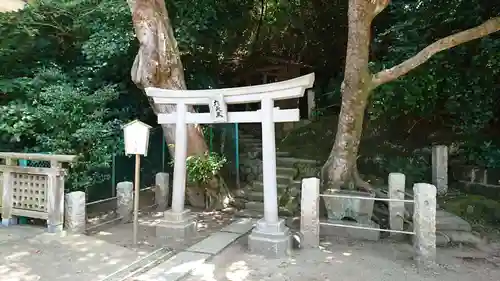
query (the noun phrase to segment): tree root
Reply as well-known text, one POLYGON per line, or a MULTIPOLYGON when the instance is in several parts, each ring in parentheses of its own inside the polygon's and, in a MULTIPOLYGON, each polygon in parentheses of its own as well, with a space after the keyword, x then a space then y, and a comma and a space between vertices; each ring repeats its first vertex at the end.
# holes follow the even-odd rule
POLYGON ((370 193, 374 192, 374 189, 371 184, 363 180, 359 174, 359 172, 356 166, 353 169, 352 175, 354 183, 355 186, 360 188, 367 192, 371 192, 370 193))
POLYGON ((227 208, 227 207, 235 205, 235 198, 222 177, 216 175, 212 180, 207 186, 205 190, 205 194, 207 198, 207 203, 206 208, 212 210, 219 210, 227 208), (214 186, 218 187, 215 189, 212 187, 214 186))

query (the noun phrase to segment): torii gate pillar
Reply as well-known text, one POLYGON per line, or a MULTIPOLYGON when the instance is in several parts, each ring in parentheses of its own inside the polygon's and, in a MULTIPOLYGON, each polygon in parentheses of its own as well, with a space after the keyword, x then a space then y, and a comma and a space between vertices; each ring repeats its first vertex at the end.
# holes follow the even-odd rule
POLYGON ((184 199, 186 179, 186 161, 187 139, 186 124, 235 123, 261 123, 262 129, 264 204, 264 218, 258 221, 256 226, 249 236, 249 248, 250 252, 267 256, 277 257, 287 255, 291 249, 291 237, 283 219, 278 217, 278 204, 276 170, 275 122, 295 122, 300 120, 299 109, 280 109, 274 107, 274 101, 302 97, 306 89, 312 87, 314 80, 314 72, 291 80, 254 86, 222 89, 198 90, 172 90, 152 88, 146 88, 146 94, 152 98, 156 105, 176 104, 176 112, 158 114, 158 124, 176 124, 176 130, 173 191, 172 196, 172 209, 165 211, 163 221, 157 227, 157 235, 163 233, 170 237, 174 236, 180 238, 192 234, 195 230, 195 224, 188 210, 184 208, 184 199), (241 104, 261 102, 261 111, 227 112, 227 104, 241 104), (186 105, 209 104, 210 113, 194 113, 186 111, 186 105))

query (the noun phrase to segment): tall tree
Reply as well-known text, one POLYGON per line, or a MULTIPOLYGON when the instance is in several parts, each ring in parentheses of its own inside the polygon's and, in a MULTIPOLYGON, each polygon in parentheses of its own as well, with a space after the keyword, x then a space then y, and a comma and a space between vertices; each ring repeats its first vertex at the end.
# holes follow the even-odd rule
MULTIPOLYGON (((148 87, 154 87, 170 89, 185 90, 186 86, 184 75, 184 70, 178 46, 168 14, 164 0, 126 0, 131 10, 133 24, 135 29, 135 33, 140 45, 137 55, 132 66, 131 75, 133 81, 139 88, 143 90, 148 87)), ((208 151, 201 129, 198 125, 188 125, 187 133, 188 135, 188 155, 202 155, 208 151)), ((175 125, 166 124, 162 124, 162 128, 167 142, 169 145, 170 154, 174 156, 175 130, 175 125)), ((221 191, 222 195, 219 201, 228 195, 228 191, 221 177, 217 180, 211 182, 211 187, 217 191, 221 191)), ((155 113, 164 112, 175 112, 175 105, 167 105, 159 107, 151 101, 149 102, 155 113)), ((198 201, 194 202, 195 198, 187 197, 191 204, 197 206, 205 203, 198 201)), ((194 113, 194 108, 190 105, 187 110, 194 113)))
POLYGON ((329 188, 360 188, 368 191, 372 190, 371 186, 362 180, 358 172, 357 165, 358 151, 362 133, 364 116, 369 97, 373 90, 382 85, 394 80, 426 62, 435 54, 473 40, 483 37, 500 30, 500 17, 493 18, 476 27, 454 34, 436 41, 425 48, 412 57, 397 65, 374 74, 369 71, 369 59, 372 24, 375 17, 389 5, 390 0, 349 0, 348 17, 348 38, 344 77, 341 88, 342 96, 342 104, 338 122, 336 138, 330 155, 322 170, 323 183, 329 188))

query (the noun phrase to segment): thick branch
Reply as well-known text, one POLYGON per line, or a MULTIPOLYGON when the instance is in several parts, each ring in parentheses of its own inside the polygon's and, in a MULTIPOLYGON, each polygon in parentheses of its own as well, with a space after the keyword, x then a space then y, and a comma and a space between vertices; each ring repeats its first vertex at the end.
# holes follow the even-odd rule
POLYGON ((480 25, 475 27, 449 36, 441 39, 433 43, 422 50, 414 56, 399 64, 389 69, 383 70, 373 75, 372 78, 373 88, 375 88, 390 81, 394 80, 426 62, 428 60, 435 54, 473 40, 484 37, 500 30, 500 16, 487 21, 480 25))

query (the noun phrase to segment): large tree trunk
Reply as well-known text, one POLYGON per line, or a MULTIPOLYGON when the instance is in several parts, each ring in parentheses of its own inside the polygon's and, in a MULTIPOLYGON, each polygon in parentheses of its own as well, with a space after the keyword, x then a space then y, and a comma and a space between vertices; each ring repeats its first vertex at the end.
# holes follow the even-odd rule
POLYGON ((366 184, 360 180, 357 170, 356 160, 362 132, 364 115, 367 103, 371 90, 371 77, 368 67, 369 55, 370 30, 371 26, 373 5, 368 0, 351 0, 349 4, 348 15, 349 27, 344 81, 343 81, 341 90, 342 94, 342 102, 341 111, 339 117, 336 136, 333 148, 329 157, 323 168, 322 178, 324 187, 336 189, 347 187, 353 189, 356 183, 368 188, 366 184))
MULTIPOLYGON (((131 76, 134 83, 141 89, 148 87, 185 90, 186 86, 184 76, 184 71, 179 51, 165 4, 164 0, 127 0, 131 11, 134 28, 140 47, 132 67, 131 76)), ((195 125, 188 125, 188 155, 203 155, 208 149, 199 126, 195 125)), ((217 177, 218 180, 211 182, 210 188, 214 190, 219 194, 217 200, 227 202, 232 198, 222 178, 217 177)), ((165 138, 168 144, 175 144, 175 125, 162 125, 165 138)), ((175 105, 168 105, 160 107, 149 101, 155 113, 164 112, 175 112, 175 105)), ((203 205, 204 202, 189 196, 187 198, 191 205, 196 206, 203 205)), ((169 152, 173 157, 175 145, 169 145, 169 152)), ((193 113, 193 107, 189 105, 188 110, 193 113)), ((190 190, 196 193, 204 190, 190 190)), ((190 189, 197 189, 197 187, 189 186, 190 189)))
POLYGON ((330 155, 322 170, 323 187, 332 189, 347 188, 353 189, 358 188, 371 191, 371 186, 360 178, 357 168, 358 151, 361 138, 365 111, 370 94, 376 87, 396 79, 424 63, 437 53, 469 41, 483 37, 500 30, 500 17, 493 18, 478 26, 441 39, 428 46, 414 56, 395 66, 381 71, 373 75, 368 71, 371 22, 378 14, 388 6, 390 0, 349 0, 348 17, 348 40, 344 80, 342 84, 342 105, 337 128, 336 138, 330 155))

